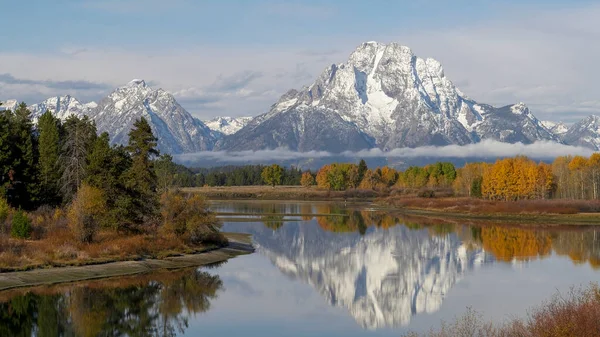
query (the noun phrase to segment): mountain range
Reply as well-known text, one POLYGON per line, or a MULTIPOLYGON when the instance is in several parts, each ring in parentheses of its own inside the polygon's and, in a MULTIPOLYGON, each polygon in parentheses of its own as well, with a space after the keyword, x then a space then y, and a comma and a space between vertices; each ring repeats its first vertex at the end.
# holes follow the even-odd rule
MULTIPOLYGON (((430 58, 423 59, 414 55, 410 48, 395 43, 387 44, 367 42, 357 47, 345 63, 329 65, 312 84, 299 90, 289 90, 266 112, 253 118, 220 117, 204 121, 195 118, 178 103, 173 95, 162 89, 148 87, 144 80, 134 80, 116 89, 98 102, 82 103, 69 95, 51 98, 29 107, 35 121, 47 109, 63 120, 70 115, 87 115, 95 120, 99 132, 109 132, 112 143, 125 143, 130 129, 136 118, 145 117, 150 123, 159 140, 159 149, 163 152, 176 154, 215 150, 239 151, 284 148, 295 151, 323 151, 338 152, 377 148, 388 150, 401 147, 414 147, 430 145, 469 144, 488 139, 511 143, 532 143, 538 141, 551 141, 587 147, 596 150, 600 150, 600 116, 590 116, 568 127, 562 123, 538 120, 524 103, 498 107, 478 102, 463 94, 445 74, 440 62, 430 58)), ((8 99, 0 109, 13 109, 18 101, 8 99)))

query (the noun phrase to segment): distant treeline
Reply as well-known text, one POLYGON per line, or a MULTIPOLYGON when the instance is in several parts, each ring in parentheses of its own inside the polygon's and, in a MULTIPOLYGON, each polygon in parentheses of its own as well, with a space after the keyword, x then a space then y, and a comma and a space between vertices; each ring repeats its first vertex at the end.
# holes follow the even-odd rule
POLYGON ((412 166, 402 171, 386 166, 369 169, 363 159, 358 164, 350 163, 337 163, 325 165, 315 173, 308 171, 303 172, 297 168, 284 168, 276 164, 272 165, 231 166, 207 169, 182 170, 187 172, 189 183, 179 186, 206 186, 279 185, 302 185, 306 187, 315 186, 321 189, 340 191, 351 189, 386 191, 430 197, 443 190, 445 195, 449 194, 504 201, 559 198, 566 199, 600 199, 600 153, 594 153, 590 157, 574 156, 557 157, 552 163, 537 162, 524 156, 498 159, 495 163, 475 162, 466 164, 460 168, 449 162, 438 162, 423 166, 412 166))
MULTIPOLYGON (((264 165, 228 166, 209 168, 187 168, 181 165, 177 165, 174 169, 174 185, 181 187, 224 186, 249 186, 264 185, 268 184, 264 179, 262 173, 267 166, 264 165)), ((303 172, 301 169, 293 167, 281 167, 282 171, 281 182, 277 185, 300 185, 300 180, 303 172)))

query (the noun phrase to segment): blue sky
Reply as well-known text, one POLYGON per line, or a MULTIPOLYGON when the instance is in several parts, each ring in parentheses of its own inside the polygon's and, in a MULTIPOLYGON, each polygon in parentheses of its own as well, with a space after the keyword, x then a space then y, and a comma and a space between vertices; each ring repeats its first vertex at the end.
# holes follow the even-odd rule
POLYGON ((479 101, 499 105, 524 101, 542 118, 573 120, 591 113, 600 113, 600 100, 594 87, 600 71, 596 63, 600 56, 600 29, 596 19, 600 16, 600 6, 592 1, 433 0, 399 1, 200 1, 172 0, 20 1, 0 0, 3 22, 0 32, 0 99, 14 98, 33 103, 53 95, 69 93, 83 101, 97 100, 114 88, 134 78, 142 78, 173 93, 185 108, 202 119, 220 115, 254 115, 264 112, 287 90, 309 84, 328 64, 344 62, 355 47, 365 41, 396 42, 410 46, 418 56, 437 58, 444 66, 447 74, 466 94, 479 101))

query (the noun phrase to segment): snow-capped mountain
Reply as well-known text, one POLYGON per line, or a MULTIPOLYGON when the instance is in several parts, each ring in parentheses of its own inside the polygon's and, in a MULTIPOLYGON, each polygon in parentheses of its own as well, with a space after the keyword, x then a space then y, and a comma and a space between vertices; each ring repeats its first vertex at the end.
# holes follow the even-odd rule
MULTIPOLYGON (((93 102, 83 104, 70 95, 52 97, 40 103, 29 106, 34 122, 48 109, 63 121, 70 115, 82 116, 87 115, 96 122, 98 132, 109 132, 112 144, 126 144, 128 140, 128 134, 137 118, 144 117, 148 120, 157 139, 160 152, 174 154, 211 150, 218 136, 199 120, 191 116, 185 109, 180 106, 172 95, 162 89, 154 89, 147 86, 144 80, 135 79, 124 86, 118 88, 97 103, 93 102)), ((13 110, 18 105, 16 100, 7 100, 0 108, 13 110)))
POLYGON ((153 89, 146 85, 145 81, 137 79, 117 89, 98 102, 97 107, 91 110, 89 114, 95 121, 99 132, 109 132, 112 143, 126 144, 128 140, 128 134, 132 127, 135 120, 141 117, 145 117, 151 125, 154 133, 158 139, 159 149, 163 152, 173 154, 211 150, 213 146, 215 137, 207 126, 199 120, 194 118, 183 108, 177 102, 171 94, 162 89, 153 89))
POLYGON ((0 111, 5 110, 9 110, 13 111, 18 107, 19 103, 18 101, 13 99, 8 99, 10 100, 0 101, 2 104, 1 106, 0 104, 0 111))
POLYGON ((80 103, 77 99, 69 95, 64 96, 58 96, 49 98, 40 103, 29 106, 27 107, 31 112, 32 119, 36 122, 42 114, 49 110, 58 118, 64 121, 70 116, 73 115, 80 117, 87 115, 98 105, 94 102, 92 102, 85 104, 80 103))
POLYGON ((253 117, 225 117, 217 117, 213 119, 203 121, 206 126, 212 130, 220 133, 224 135, 230 135, 235 133, 245 126, 253 117))
POLYGON ((586 147, 595 150, 600 150, 600 116, 592 115, 570 126, 567 132, 562 135, 562 138, 565 143, 570 145, 586 147))
POLYGON ((541 121, 542 125, 548 129, 551 133, 560 138, 567 132, 569 128, 565 123, 561 122, 545 121, 541 121))
POLYGON ((385 229, 371 227, 363 236, 358 233, 335 233, 323 230, 313 221, 300 223, 288 222, 282 227, 274 231, 266 227, 253 224, 237 223, 234 230, 252 234, 257 252, 266 256, 285 274, 313 286, 331 305, 345 308, 362 327, 370 329, 407 325, 414 314, 436 312, 451 289, 467 272, 494 260, 481 249, 468 250, 455 234, 434 237, 426 230, 411 230, 401 225, 385 229))
POLYGON ((233 136, 227 137, 218 147, 225 149, 240 150, 283 147, 301 151, 316 150, 348 150, 375 147, 386 149, 427 145, 465 144, 477 142, 483 139, 495 139, 500 141, 529 143, 539 140, 558 140, 531 113, 527 107, 521 104, 497 108, 484 104, 480 104, 464 95, 445 75, 441 64, 433 59, 417 58, 408 47, 393 43, 387 45, 375 42, 367 42, 359 46, 350 56, 347 62, 327 67, 314 83, 300 91, 292 90, 287 93, 266 113, 257 117, 233 136))

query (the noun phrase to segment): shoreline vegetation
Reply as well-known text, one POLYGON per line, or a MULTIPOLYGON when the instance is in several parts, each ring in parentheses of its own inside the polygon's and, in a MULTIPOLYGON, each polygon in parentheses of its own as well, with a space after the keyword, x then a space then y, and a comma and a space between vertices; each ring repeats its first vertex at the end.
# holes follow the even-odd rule
POLYGON ((161 259, 183 254, 192 254, 231 246, 229 238, 220 231, 221 224, 201 196, 181 193, 176 187, 177 166, 169 155, 159 155, 157 141, 147 120, 143 118, 136 120, 128 134, 127 145, 110 145, 108 133, 98 134, 94 122, 86 116, 80 117, 73 115, 62 121, 46 110, 35 124, 27 107, 23 102, 14 110, 0 110, 0 273, 45 268, 103 264, 115 261, 161 259))
POLYGON ((383 209, 387 209, 422 217, 447 217, 466 220, 486 220, 535 223, 554 225, 600 225, 600 200, 583 200, 553 199, 508 201, 498 200, 488 200, 470 197, 449 197, 448 190, 433 190, 434 196, 430 197, 418 197, 418 190, 410 194, 399 195, 392 191, 351 189, 342 191, 333 191, 315 187, 289 186, 221 186, 211 187, 181 188, 182 193, 198 194, 209 200, 309 201, 356 202, 372 202, 383 209))
POLYGON ((59 268, 34 269, 0 273, 0 292, 10 289, 90 280, 113 277, 136 275, 161 270, 169 270, 210 265, 225 262, 229 259, 237 256, 252 253, 254 249, 249 235, 234 233, 223 233, 230 243, 226 246, 209 248, 193 253, 177 253, 156 259, 143 259, 139 257, 125 257, 122 261, 105 262, 99 263, 95 261, 84 261, 76 265, 64 265, 59 268))

